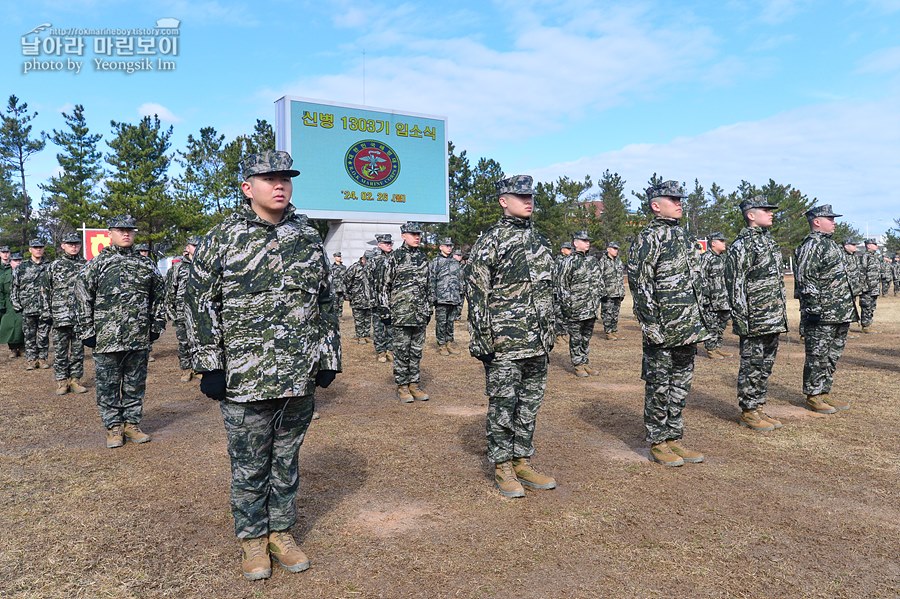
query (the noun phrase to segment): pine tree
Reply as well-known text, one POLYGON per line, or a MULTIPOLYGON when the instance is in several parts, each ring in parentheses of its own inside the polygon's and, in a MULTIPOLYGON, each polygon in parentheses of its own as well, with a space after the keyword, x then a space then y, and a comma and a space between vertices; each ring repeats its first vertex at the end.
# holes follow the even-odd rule
POLYGON ((707 224, 708 202, 704 188, 700 184, 698 179, 695 179, 695 187, 688 196, 684 199, 683 204, 684 211, 682 222, 688 233, 696 238, 700 238, 710 232, 706 230, 707 224))
POLYGON ((633 234, 634 227, 629 223, 630 219, 629 214, 630 205, 624 194, 624 190, 626 182, 618 173, 612 173, 607 169, 602 175, 599 182, 599 198, 603 203, 603 212, 598 234, 598 241, 604 245, 613 241, 622 243, 633 234))
POLYGON ((0 127, 0 161, 10 180, 15 176, 17 191, 0 206, 0 226, 6 234, 24 247, 28 245, 30 236, 36 231, 36 224, 32 219, 33 210, 26 184, 26 163, 32 155, 42 150, 46 144, 46 133, 40 132, 35 139, 32 135, 32 126, 30 122, 38 116, 37 112, 29 115, 27 103, 21 102, 15 95, 10 95, 0 127))
POLYGON ((571 235, 578 230, 589 230, 599 228, 599 220, 594 213, 594 205, 582 203, 582 196, 594 185, 588 174, 582 182, 562 176, 552 183, 539 183, 535 190, 533 219, 535 227, 540 231, 555 245, 571 239, 571 235))
POLYGON ((184 168, 183 173, 173 181, 173 194, 175 202, 185 215, 192 213, 197 215, 194 223, 186 223, 187 227, 177 241, 180 242, 191 233, 204 231, 223 218, 230 203, 235 183, 228 180, 222 149, 225 135, 218 134, 213 127, 200 128, 198 139, 189 134, 186 145, 186 151, 177 151, 176 161, 184 168))
POLYGON ((458 243, 468 246, 474 243, 482 231, 493 225, 503 212, 497 200, 495 182, 504 177, 503 170, 499 163, 492 159, 481 158, 473 170, 471 191, 465 198, 458 225, 459 237, 458 243))

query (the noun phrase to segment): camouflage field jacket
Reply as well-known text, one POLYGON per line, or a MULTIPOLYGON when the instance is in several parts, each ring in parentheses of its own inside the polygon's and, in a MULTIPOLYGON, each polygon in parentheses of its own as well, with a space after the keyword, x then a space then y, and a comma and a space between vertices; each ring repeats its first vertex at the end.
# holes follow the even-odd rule
POLYGON ((560 303, 561 313, 567 321, 579 321, 596 318, 600 300, 603 295, 602 280, 600 273, 600 268, 595 258, 578 251, 573 251, 570 255, 566 256, 558 266, 556 281, 557 288, 556 295, 560 303))
POLYGON ((39 315, 43 312, 42 299, 43 278, 49 262, 43 259, 37 263, 27 258, 13 271, 11 297, 14 310, 24 315, 39 315))
POLYGON ((184 255, 180 262, 175 263, 168 271, 166 277, 166 314, 168 318, 174 321, 183 322, 185 319, 185 294, 191 266, 191 257, 188 255, 184 255))
POLYGON ((346 294, 345 277, 348 270, 347 266, 335 262, 331 264, 332 282, 333 291, 337 294, 346 294))
POLYGON ((366 265, 360 262, 356 262, 348 268, 347 272, 344 277, 345 292, 348 296, 350 301, 351 307, 357 309, 369 309, 373 307, 374 301, 369 276, 366 270, 366 265))
POLYGON ((802 314, 818 314, 821 322, 829 324, 854 322, 859 319, 853 299, 851 276, 847 271, 843 256, 846 252, 835 243, 831 236, 818 232, 811 232, 795 251, 795 285, 798 291, 802 314))
POLYGON ((718 254, 711 250, 707 250, 700 258, 700 273, 702 284, 702 296, 704 308, 714 311, 721 311, 730 310, 730 304, 725 283, 725 256, 718 254))
POLYGON ((382 314, 389 312, 392 326, 425 326, 429 322, 434 303, 430 278, 428 257, 420 247, 414 248, 405 244, 398 249, 393 251, 388 255, 384 268, 379 296, 376 298, 382 314))
POLYGON ((875 296, 880 295, 881 288, 880 275, 881 271, 880 264, 882 260, 876 253, 869 251, 865 251, 860 258, 860 270, 863 283, 863 292, 875 296))
POLYGON ((851 286, 851 290, 854 297, 859 296, 863 290, 863 282, 860 267, 860 261, 858 256, 854 253, 850 253, 842 249, 842 256, 851 286))
POLYGON ((732 315, 734 334, 741 336, 756 336, 787 332, 786 296, 783 278, 783 260, 780 249, 768 229, 757 227, 745 227, 727 251, 725 275, 732 315))
POLYGON ((624 298, 625 294, 625 278, 624 265, 618 256, 613 258, 604 252, 598 260, 602 281, 602 289, 603 293, 602 297, 613 298, 624 298))
POLYGON ((72 256, 65 254, 49 264, 43 278, 42 301, 44 320, 51 319, 54 327, 61 327, 76 326, 76 308, 75 285, 76 279, 86 264, 85 259, 79 254, 72 256))
POLYGON ((430 271, 432 294, 436 304, 462 305, 464 297, 464 276, 462 264, 451 256, 439 255, 430 261, 430 271))

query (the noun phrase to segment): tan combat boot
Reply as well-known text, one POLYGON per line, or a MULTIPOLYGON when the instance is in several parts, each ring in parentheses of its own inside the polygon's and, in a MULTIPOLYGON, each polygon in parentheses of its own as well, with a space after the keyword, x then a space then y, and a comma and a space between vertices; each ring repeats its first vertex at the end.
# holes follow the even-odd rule
POLYGON ((457 355, 461 353, 461 352, 458 346, 455 342, 456 341, 450 341, 446 346, 448 350, 451 355, 457 355))
POLYGON ((40 366, 40 365, 39 361, 35 360, 33 361, 26 361, 25 366, 25 370, 28 371, 34 370, 40 366))
POLYGON ((131 423, 125 423, 124 428, 124 436, 131 442, 137 444, 142 444, 150 441, 152 437, 142 431, 137 424, 131 423))
POLYGON ((65 379, 57 381, 57 386, 55 394, 59 396, 67 394, 69 391, 69 381, 65 379))
POLYGON ((446 345, 440 344, 438 346, 439 354, 443 356, 449 356, 451 355, 446 345))
POLYGON ((819 396, 822 401, 827 404, 835 408, 836 410, 841 411, 848 410, 850 407, 850 403, 836 398, 831 397, 829 393, 826 393, 819 396))
POLYGON ((307 570, 310 566, 310 561, 304 553, 297 545, 293 537, 289 531, 270 532, 268 539, 268 549, 271 555, 281 567, 291 572, 295 573, 307 570))
POLYGON ((705 460, 705 456, 700 452, 686 448, 681 444, 681 440, 668 440, 666 443, 671 451, 677 456, 687 463, 700 463, 705 460))
POLYGON ((117 448, 124 445, 123 428, 121 424, 117 424, 108 428, 106 434, 106 444, 107 448, 117 448))
POLYGON ((544 490, 556 488, 557 485, 555 479, 535 471, 531 465, 529 459, 524 457, 512 459, 512 464, 515 474, 521 484, 530 488, 544 490))
POLYGON ((719 360, 724 359, 724 357, 718 354, 717 350, 714 349, 712 350, 706 350, 706 354, 709 359, 715 360, 719 360))
POLYGON ((782 428, 783 424, 780 421, 764 412, 762 408, 758 408, 757 413, 762 420, 768 422, 773 425, 776 430, 782 428))
POLYGON ((403 403, 412 403, 414 400, 414 396, 410 392, 409 385, 398 385, 397 392, 398 399, 403 403))
POLYGON ((590 376, 586 369, 585 369, 584 365, 577 365, 574 372, 576 377, 582 378, 590 376))
POLYGON ((242 572, 245 578, 249 580, 257 580, 266 579, 271 576, 271 563, 268 551, 269 540, 267 536, 258 538, 241 540, 242 558, 242 572))
POLYGON ((373 341, 370 337, 366 336, 367 337, 363 337, 363 341, 366 345, 367 344, 373 343, 373 341))
POLYGON ((148 362, 154 362, 156 361, 155 357, 151 354, 148 354, 148 362))
POLYGON ((40 369, 49 369, 52 365, 45 359, 37 362, 36 363, 40 369))
POLYGON ((18 357, 18 355, 19 355, 17 350, 10 350, 8 356, 9 359, 14 359, 18 357))
POLYGON ((825 414, 833 414, 837 412, 837 409, 825 402, 823 398, 825 396, 820 394, 821 395, 807 395, 806 402, 807 408, 815 412, 825 414))
POLYGON ((873 329, 871 325, 867 326, 862 326, 861 328, 861 332, 865 334, 871 334, 880 333, 880 331, 873 329))
POLYGON ((187 383, 185 382, 190 382, 193 378, 194 373, 192 369, 188 369, 183 371, 181 376, 180 378, 180 382, 187 383))
POLYGON ((718 348, 715 350, 717 354, 723 358, 729 358, 733 357, 733 354, 728 352, 723 351, 721 348, 718 348))
POLYGON ((674 453, 666 442, 663 442, 651 445, 649 456, 651 460, 667 467, 678 467, 684 465, 684 461, 681 457, 674 453))
POLYGON ((585 371, 591 376, 596 376, 600 375, 600 371, 596 369, 593 368, 589 363, 585 363, 583 366, 585 371))
POLYGON ((69 381, 69 387, 70 391, 81 394, 85 393, 89 390, 87 388, 81 385, 79 378, 70 378, 69 381))
POLYGON ((604 337, 608 340, 618 340, 619 338, 616 334, 615 332, 607 332, 604 337))
POLYGON ((766 420, 762 419, 757 410, 757 409, 743 410, 739 420, 740 425, 751 429, 758 432, 765 432, 775 430, 775 425, 766 420))
POLYGON ((429 396, 424 390, 420 388, 418 382, 413 382, 408 385, 408 390, 415 400, 424 401, 429 401, 429 396))
POLYGON ((385 352, 378 352, 377 355, 377 361, 380 363, 386 363, 387 361, 387 353, 385 352))
POLYGON ((518 479, 512 465, 512 461, 503 462, 495 464, 495 485, 502 496, 509 498, 520 498, 525 496, 524 488, 518 479))

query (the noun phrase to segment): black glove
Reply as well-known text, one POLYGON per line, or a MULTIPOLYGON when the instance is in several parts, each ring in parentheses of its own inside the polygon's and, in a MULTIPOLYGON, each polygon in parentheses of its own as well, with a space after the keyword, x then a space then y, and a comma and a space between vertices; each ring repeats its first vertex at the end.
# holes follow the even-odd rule
POLYGON ((382 316, 381 318, 381 322, 386 326, 390 326, 392 321, 390 315, 386 315, 388 316, 382 316))
POLYGON ((316 386, 323 388, 327 388, 335 379, 337 371, 333 370, 319 370, 315 376, 315 380, 316 386))
POLYGON ((815 313, 805 313, 805 324, 813 326, 819 325, 821 321, 821 314, 815 313))
POLYGON ((149 340, 151 344, 157 340, 158 340, 160 336, 160 332, 158 331, 151 331, 149 335, 149 340))
POLYGON ((95 348, 96 346, 96 335, 93 335, 89 337, 82 340, 83 345, 89 348, 95 348))
POLYGON ((225 371, 220 369, 200 373, 202 376, 200 384, 200 389, 202 393, 211 399, 218 401, 222 401, 225 397, 226 393, 226 384, 225 371))
POLYGON ((495 352, 489 352, 491 353, 475 356, 475 358, 481 361, 486 366, 492 363, 495 358, 495 352))

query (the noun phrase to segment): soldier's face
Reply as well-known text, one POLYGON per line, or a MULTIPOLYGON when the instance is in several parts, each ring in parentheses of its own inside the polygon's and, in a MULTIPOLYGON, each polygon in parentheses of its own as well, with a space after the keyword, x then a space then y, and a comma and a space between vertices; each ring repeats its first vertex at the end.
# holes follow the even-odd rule
POLYGON ((419 247, 421 240, 421 233, 400 233, 405 245, 412 247, 419 247))
POLYGON ((726 245, 724 241, 720 240, 711 240, 710 246, 712 250, 719 254, 725 251, 726 245))
POLYGON ((342 257, 340 256, 335 256, 334 259, 335 263, 340 264, 342 263, 342 257))
POLYGON ((676 198, 665 196, 654 199, 651 203, 651 207, 657 215, 663 218, 676 219, 680 219, 683 213, 681 198, 676 198))
POLYGON ((456 261, 461 262, 463 257, 461 254, 454 254, 453 257, 456 261))
POLYGON ((185 247, 185 253, 190 256, 193 257, 194 254, 196 250, 196 246, 192 244, 187 244, 185 247))
POLYGON ((10 252, 4 252, 0 251, 0 260, 4 263, 9 263, 10 259, 10 252))
POLYGON ((135 229, 112 228, 109 229, 110 235, 110 240, 112 244, 118 247, 127 248, 133 246, 135 237, 135 229))
POLYGON ((33 258, 40 258, 43 256, 45 247, 31 247, 30 252, 33 258))
POLYGON ((74 256, 78 254, 80 250, 80 244, 70 243, 62 243, 61 246, 63 250, 66 254, 70 256, 74 256))
POLYGON ((251 207, 258 215, 271 222, 276 222, 280 220, 292 197, 292 179, 287 173, 268 173, 252 176, 241 184, 241 188, 245 196, 250 199, 251 207))
POLYGON ((845 251, 849 253, 856 253, 858 247, 854 244, 845 244, 844 247, 845 251))
POLYGON ((17 268, 21 263, 21 261, 19 260, 15 260, 11 259, 10 262, 10 267, 13 269, 17 268))
POLYGON ((440 251, 445 257, 450 255, 453 249, 453 247, 448 245, 442 244, 438 247, 440 251))
POLYGON ((617 257, 619 253, 619 249, 610 247, 611 248, 607 248, 607 253, 610 257, 615 258, 617 257))
POLYGON ((828 234, 833 233, 835 229, 835 221, 834 217, 826 217, 817 217, 813 219, 814 229, 821 232, 828 234))
POLYGON ((393 247, 392 243, 379 242, 378 246, 382 251, 387 252, 391 252, 393 248, 393 247))
POLYGON ((772 226, 774 217, 774 211, 770 208, 753 208, 747 214, 752 216, 753 221, 757 226, 764 227, 768 227, 772 226))
POLYGON ((567 256, 571 254, 572 250, 573 249, 567 248, 561 248, 561 251, 562 255, 567 256))
POLYGON ((528 195, 504 194, 499 198, 499 202, 504 211, 504 215, 520 218, 530 218, 533 211, 533 196, 528 195))
POLYGON ((590 250, 590 241, 586 240, 578 239, 574 239, 573 242, 576 251, 582 252, 586 252, 590 250))
POLYGON ((866 250, 873 252, 877 250, 878 247, 877 244, 873 244, 867 243, 866 245, 865 243, 866 250))

